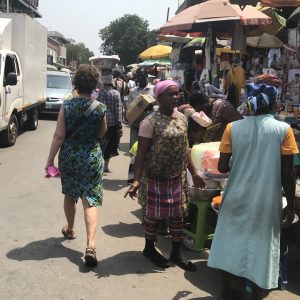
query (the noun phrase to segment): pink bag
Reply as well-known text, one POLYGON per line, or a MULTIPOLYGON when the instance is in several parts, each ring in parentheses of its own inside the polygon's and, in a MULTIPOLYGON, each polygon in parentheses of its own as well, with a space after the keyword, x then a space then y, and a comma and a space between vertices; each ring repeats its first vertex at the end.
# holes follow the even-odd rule
POLYGON ((54 177, 60 177, 60 172, 58 168, 54 166, 49 166, 46 173, 45 177, 47 178, 54 177))

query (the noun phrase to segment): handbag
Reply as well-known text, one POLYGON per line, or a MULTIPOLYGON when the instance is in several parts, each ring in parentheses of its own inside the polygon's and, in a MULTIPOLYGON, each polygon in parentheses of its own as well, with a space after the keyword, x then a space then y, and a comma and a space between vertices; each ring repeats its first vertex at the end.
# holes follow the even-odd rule
POLYGON ((66 135, 66 139, 71 137, 80 127, 87 118, 100 104, 100 102, 95 100, 91 103, 91 104, 83 114, 75 123, 69 131, 67 131, 66 135))

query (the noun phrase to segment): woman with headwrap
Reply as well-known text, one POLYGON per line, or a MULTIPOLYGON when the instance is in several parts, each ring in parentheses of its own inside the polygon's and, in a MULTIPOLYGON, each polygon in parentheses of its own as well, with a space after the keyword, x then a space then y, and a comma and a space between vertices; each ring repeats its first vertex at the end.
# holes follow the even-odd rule
POLYGON ((220 147, 219 171, 223 173, 231 172, 224 192, 222 204, 208 262, 208 266, 222 270, 223 282, 220 299, 240 299, 230 288, 230 283, 234 277, 246 279, 252 282, 252 299, 263 299, 263 290, 278 287, 280 243, 280 227, 282 223, 289 224, 293 221, 295 208, 295 180, 293 166, 293 154, 298 153, 294 135, 292 130, 288 124, 275 120, 270 113, 276 100, 276 88, 263 84, 249 84, 247 88, 249 98, 248 103, 251 108, 252 115, 244 119, 228 124, 224 133, 220 147), (288 204, 282 215, 282 187, 288 204))
POLYGON ((172 251, 169 259, 185 270, 192 271, 196 269, 195 265, 189 261, 182 255, 181 250, 183 235, 183 218, 186 212, 188 197, 187 174, 187 166, 193 176, 195 187, 204 187, 205 183, 198 173, 196 168, 191 161, 190 156, 187 139, 187 122, 184 115, 175 110, 179 97, 179 90, 176 82, 169 80, 156 83, 154 90, 154 95, 159 104, 159 110, 152 113, 140 124, 137 156, 135 162, 134 181, 124 196, 126 197, 128 193, 131 197, 135 197, 138 189, 139 191, 139 203, 146 203, 146 214, 144 222, 146 243, 143 252, 144 256, 146 257, 156 265, 163 268, 169 267, 169 261, 156 250, 155 245, 158 221, 160 219, 168 219, 170 232, 172 237, 172 251))

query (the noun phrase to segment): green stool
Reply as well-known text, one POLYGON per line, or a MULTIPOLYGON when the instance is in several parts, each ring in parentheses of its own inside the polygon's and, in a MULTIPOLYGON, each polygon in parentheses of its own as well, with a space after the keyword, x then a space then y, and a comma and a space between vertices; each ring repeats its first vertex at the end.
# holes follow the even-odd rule
POLYGON ((211 204, 211 201, 202 201, 196 198, 197 197, 192 197, 191 199, 191 203, 196 206, 197 210, 196 230, 193 232, 187 229, 184 229, 183 232, 188 236, 194 239, 195 243, 194 242, 193 250, 202 251, 204 248, 204 244, 206 240, 212 240, 214 235, 214 232, 207 232, 207 211, 211 204))

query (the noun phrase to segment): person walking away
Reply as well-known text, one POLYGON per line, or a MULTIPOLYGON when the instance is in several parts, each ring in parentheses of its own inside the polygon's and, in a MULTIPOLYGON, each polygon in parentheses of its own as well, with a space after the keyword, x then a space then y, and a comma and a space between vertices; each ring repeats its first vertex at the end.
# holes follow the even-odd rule
MULTIPOLYGON (((138 86, 134 88, 133 88, 128 97, 128 106, 129 106, 131 102, 137 98, 140 94, 148 94, 152 96, 153 96, 153 85, 149 84, 147 80, 148 76, 146 69, 142 67, 141 67, 137 69, 136 74, 136 78, 138 86)), ((146 112, 131 124, 130 129, 130 148, 132 147, 134 143, 138 140, 138 134, 140 122, 144 119, 147 113, 149 114, 149 113, 148 109, 147 112, 146 112)))
POLYGON ((79 197, 82 199, 86 228, 87 240, 85 256, 85 263, 89 266, 93 266, 97 265, 97 261, 95 248, 96 242, 97 212, 97 206, 101 206, 103 199, 102 172, 103 168, 102 163, 102 153, 98 139, 104 136, 106 129, 106 109, 103 104, 97 103, 98 107, 91 109, 91 93, 96 87, 99 77, 99 73, 93 66, 87 65, 81 65, 74 76, 73 83, 79 95, 71 100, 65 100, 59 112, 56 128, 45 168, 46 172, 50 166, 54 166, 54 159, 59 150, 58 164, 61 175, 62 192, 64 195, 64 210, 67 221, 67 225, 62 228, 62 234, 68 239, 73 239, 77 237, 74 228, 74 223, 76 211, 76 204, 79 197), (89 109, 91 111, 88 117, 84 117, 84 113, 89 109))
POLYGON ((193 176, 195 187, 204 187, 205 183, 199 175, 197 170, 191 161, 190 156, 187 139, 187 121, 184 115, 175 110, 179 96, 179 90, 176 82, 169 80, 157 83, 154 89, 154 94, 159 103, 159 110, 154 112, 147 117, 141 124, 139 132, 138 149, 135 164, 134 181, 126 192, 125 197, 129 194, 132 198, 136 196, 137 189, 139 192, 139 203, 146 208, 146 214, 144 222, 145 236, 145 247, 143 251, 143 255, 156 265, 163 268, 168 268, 171 262, 167 259, 156 250, 155 245, 156 237, 158 226, 158 220, 163 220, 168 219, 172 240, 172 251, 170 256, 170 260, 185 270, 192 271, 196 270, 195 265, 184 257, 181 251, 183 235, 183 217, 186 213, 188 201, 187 178, 187 166, 193 176))
POLYGON ((276 100, 277 93, 275 87, 266 85, 247 84, 250 105, 254 114, 244 119, 228 124, 224 133, 220 147, 219 171, 223 173, 231 172, 224 192, 222 204, 214 237, 208 262, 208 266, 222 270, 223 282, 220 299, 241 299, 233 295, 230 285, 234 277, 246 279, 252 282, 252 300, 258 300, 263 299, 263 291, 278 287, 280 248, 280 233, 281 221, 287 225, 293 221, 295 209, 295 180, 293 164, 293 157, 298 151, 293 132, 288 124, 275 120, 270 113, 276 100), (288 204, 282 215, 282 187, 288 204))
POLYGON ((103 87, 100 91, 98 97, 98 101, 106 105, 107 113, 107 123, 108 129, 106 134, 102 140, 101 147, 102 147, 104 162, 104 172, 109 172, 109 162, 112 157, 119 155, 118 150, 119 141, 122 134, 122 106, 120 94, 117 90, 114 89, 113 82, 112 70, 102 70, 102 74, 101 79, 103 83, 103 87))

